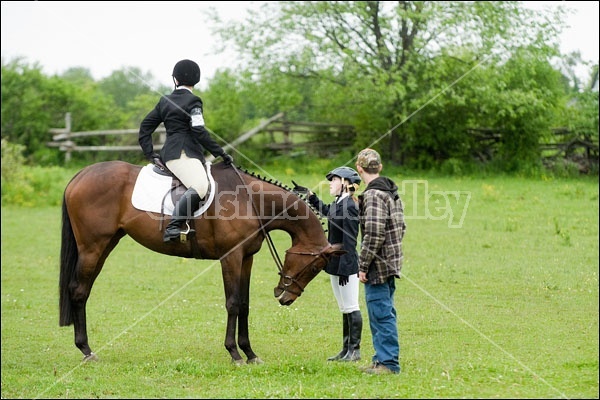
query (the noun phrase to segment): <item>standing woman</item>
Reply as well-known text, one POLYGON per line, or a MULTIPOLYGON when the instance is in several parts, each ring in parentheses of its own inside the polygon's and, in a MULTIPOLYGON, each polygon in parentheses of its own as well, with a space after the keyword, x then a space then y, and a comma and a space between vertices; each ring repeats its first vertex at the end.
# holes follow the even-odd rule
POLYGON ((175 206, 171 221, 166 227, 163 238, 164 242, 175 242, 180 240, 181 226, 198 208, 202 199, 206 196, 209 187, 209 183, 204 164, 204 149, 208 150, 215 157, 221 156, 225 164, 229 165, 234 160, 224 150, 210 135, 205 126, 203 114, 203 101, 193 93, 193 88, 200 80, 200 68, 195 61, 184 59, 175 64, 172 75, 175 90, 167 96, 162 96, 153 110, 149 112, 140 125, 139 134, 139 143, 145 156, 159 166, 163 166, 163 161, 170 171, 184 184, 187 189, 175 206), (162 121, 164 124, 167 136, 160 155, 154 152, 151 135, 162 121))
POLYGON ((343 319, 343 348, 337 355, 328 358, 328 361, 355 361, 360 360, 360 346, 363 323, 359 303, 358 254, 356 248, 359 225, 357 199, 354 194, 361 181, 360 177, 356 171, 349 167, 343 166, 334 169, 325 176, 330 182, 329 186, 330 194, 336 198, 331 204, 325 204, 313 193, 306 188, 295 185, 294 190, 308 193, 308 202, 328 219, 328 240, 330 244, 341 243, 346 253, 339 257, 332 257, 324 269, 330 276, 331 286, 343 319))

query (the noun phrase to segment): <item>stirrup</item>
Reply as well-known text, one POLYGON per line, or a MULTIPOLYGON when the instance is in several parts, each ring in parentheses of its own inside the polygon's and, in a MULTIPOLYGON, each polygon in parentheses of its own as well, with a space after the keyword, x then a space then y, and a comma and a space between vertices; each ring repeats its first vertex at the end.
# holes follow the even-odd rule
POLYGON ((183 230, 180 231, 179 238, 181 243, 186 243, 188 239, 188 235, 192 234, 196 231, 192 229, 191 228, 187 220, 185 222, 185 227, 187 228, 185 231, 183 230))

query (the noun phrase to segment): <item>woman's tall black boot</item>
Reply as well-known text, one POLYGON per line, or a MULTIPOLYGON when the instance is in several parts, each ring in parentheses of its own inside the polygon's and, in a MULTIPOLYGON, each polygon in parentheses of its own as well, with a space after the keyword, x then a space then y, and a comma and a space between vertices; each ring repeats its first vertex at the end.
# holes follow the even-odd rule
POLYGON ((362 317, 360 310, 358 310, 348 314, 349 330, 349 336, 348 351, 339 361, 357 361, 361 359, 360 352, 360 345, 362 332, 362 328, 363 324, 362 317))
POLYGON ((165 229, 163 240, 164 242, 168 242, 172 241, 176 242, 180 242, 181 226, 187 219, 192 218, 194 213, 200 204, 201 198, 194 188, 189 188, 183 194, 176 204, 171 220, 165 229))
POLYGON ((327 361, 335 361, 339 360, 345 356, 348 350, 349 338, 349 319, 348 315, 350 314, 343 313, 342 315, 343 319, 343 347, 341 351, 336 355, 328 358, 327 361))

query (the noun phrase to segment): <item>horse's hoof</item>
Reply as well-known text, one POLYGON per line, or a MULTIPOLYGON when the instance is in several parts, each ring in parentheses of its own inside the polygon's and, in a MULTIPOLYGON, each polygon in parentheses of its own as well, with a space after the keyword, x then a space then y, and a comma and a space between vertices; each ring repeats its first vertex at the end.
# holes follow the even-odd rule
POLYGON ((237 360, 233 359, 232 358, 232 363, 237 366, 245 365, 244 364, 244 360, 242 359, 237 360))
POLYGON ((97 355, 95 353, 91 352, 89 355, 85 355, 83 358, 83 362, 95 361, 99 361, 99 359, 97 355))
POLYGON ((252 359, 248 359, 247 363, 250 364, 264 364, 264 362, 258 357, 256 357, 252 359))

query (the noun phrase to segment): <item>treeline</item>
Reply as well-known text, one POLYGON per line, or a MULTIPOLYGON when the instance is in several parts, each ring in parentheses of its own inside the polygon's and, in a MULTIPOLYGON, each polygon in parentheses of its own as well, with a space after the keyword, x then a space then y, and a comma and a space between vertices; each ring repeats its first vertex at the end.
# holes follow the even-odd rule
MULTIPOLYGON (((376 147, 392 163, 416 169, 477 166, 474 151, 477 144, 471 132, 483 128, 503 133, 494 157, 489 163, 499 170, 513 171, 542 166, 539 142, 551 141, 552 128, 562 127, 598 142, 598 65, 589 65, 589 80, 580 81, 573 71, 582 61, 578 54, 559 54, 557 40, 562 23, 562 10, 540 13, 525 9, 517 2, 266 2, 261 10, 250 14, 246 22, 228 26, 220 24, 213 32, 240 55, 240 65, 218 71, 202 93, 207 124, 223 144, 275 114, 284 111, 290 120, 349 124, 356 127, 357 136, 348 146, 348 156, 364 146, 376 147)), ((75 67, 58 76, 45 76, 40 65, 21 60, 2 60, 2 138, 25 147, 24 156, 35 165, 59 165, 65 161, 58 150, 45 145, 51 138, 47 130, 64 126, 64 112, 72 112, 72 131, 137 128, 142 118, 156 103, 159 96, 173 89, 154 85, 154 77, 135 66, 115 71, 108 77, 96 82, 85 68, 75 67)), ((260 155, 260 143, 245 142, 241 150, 250 157, 260 155)), ((112 154, 76 154, 80 161, 87 162, 116 157, 112 154)), ((123 156, 137 163, 142 154, 134 153, 123 156)), ((97 138, 85 138, 91 146, 97 138)))

